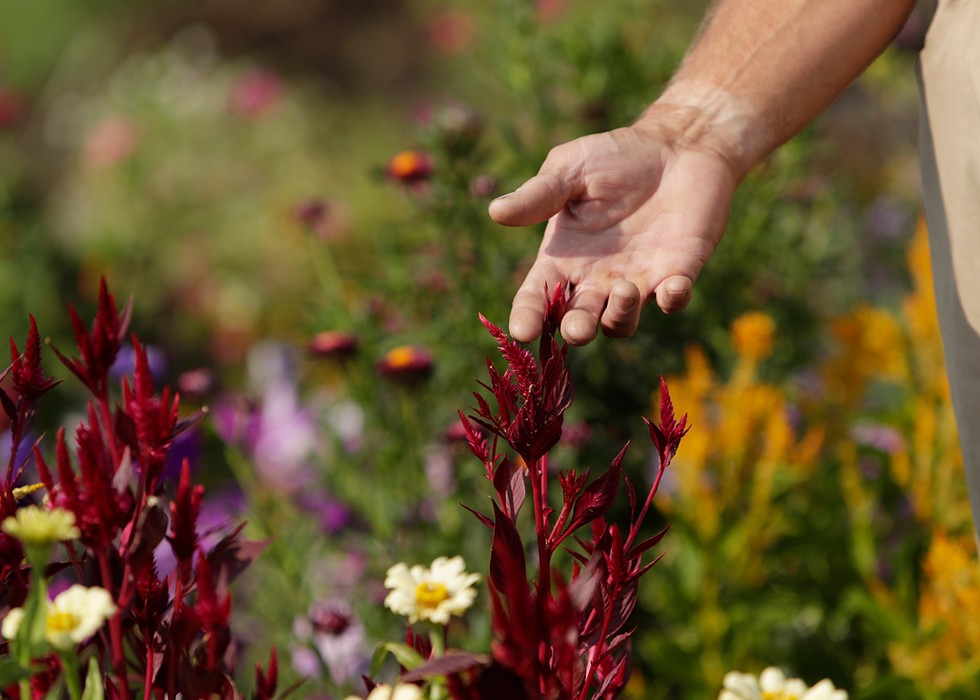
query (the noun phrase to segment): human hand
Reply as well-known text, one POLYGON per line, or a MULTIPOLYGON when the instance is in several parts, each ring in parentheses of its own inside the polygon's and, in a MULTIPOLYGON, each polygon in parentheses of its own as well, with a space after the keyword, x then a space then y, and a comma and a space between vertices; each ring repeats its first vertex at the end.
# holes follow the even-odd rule
POLYGON ((580 138, 552 149, 537 175, 510 194, 490 202, 489 214, 497 223, 521 227, 549 219, 537 258, 514 298, 509 324, 511 336, 526 343, 541 334, 545 304, 545 288, 569 283, 573 293, 561 326, 562 336, 572 345, 583 345, 596 338, 598 326, 609 337, 624 337, 635 333, 642 308, 653 299, 665 313, 680 311, 690 303, 693 283, 724 232, 738 176, 729 162, 715 151, 693 145, 681 133, 650 122, 580 138))

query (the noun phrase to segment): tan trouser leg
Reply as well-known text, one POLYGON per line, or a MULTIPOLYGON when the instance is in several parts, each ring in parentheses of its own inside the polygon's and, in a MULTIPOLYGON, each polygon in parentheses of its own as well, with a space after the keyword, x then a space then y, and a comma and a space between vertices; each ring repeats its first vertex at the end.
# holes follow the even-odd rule
POLYGON ((980 3, 976 0, 941 0, 920 57, 919 74, 922 99, 920 130, 920 152, 923 192, 933 263, 937 302, 952 396, 959 432, 975 527, 980 523, 980 3))

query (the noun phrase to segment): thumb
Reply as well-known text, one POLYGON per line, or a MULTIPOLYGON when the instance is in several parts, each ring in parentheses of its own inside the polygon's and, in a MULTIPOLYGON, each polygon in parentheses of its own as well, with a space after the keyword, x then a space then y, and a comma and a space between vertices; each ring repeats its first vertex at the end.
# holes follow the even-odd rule
POLYGON ((492 201, 489 206, 489 215, 497 223, 509 226, 526 226, 545 221, 559 212, 575 192, 575 186, 569 173, 559 168, 548 168, 542 167, 541 171, 513 192, 502 196, 492 201))

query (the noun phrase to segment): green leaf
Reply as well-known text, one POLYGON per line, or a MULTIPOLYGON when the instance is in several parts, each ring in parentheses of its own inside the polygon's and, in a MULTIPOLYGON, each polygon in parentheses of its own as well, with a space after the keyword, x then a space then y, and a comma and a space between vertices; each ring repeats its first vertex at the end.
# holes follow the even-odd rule
POLYGON ((16 684, 20 681, 31 677, 36 671, 24 666, 14 659, 8 656, 0 659, 0 687, 8 687, 16 684))
POLYGON ((412 670, 422 665, 424 660, 420 654, 413 648, 403 643, 383 642, 376 649, 372 657, 371 668, 371 675, 373 676, 377 674, 388 654, 391 654, 401 666, 408 670, 412 670))
POLYGON ((12 645, 14 658, 24 667, 28 667, 33 659, 43 656, 47 651, 47 646, 45 638, 46 627, 47 585, 46 580, 41 576, 34 575, 23 608, 24 615, 12 645))
POLYGON ((96 658, 92 657, 89 661, 85 686, 82 696, 82 700, 104 700, 105 696, 101 673, 96 658))

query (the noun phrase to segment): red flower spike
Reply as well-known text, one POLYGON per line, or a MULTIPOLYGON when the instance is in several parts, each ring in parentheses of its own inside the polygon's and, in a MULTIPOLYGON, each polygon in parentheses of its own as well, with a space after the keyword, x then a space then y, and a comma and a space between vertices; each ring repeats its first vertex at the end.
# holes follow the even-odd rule
POLYGON ((131 298, 121 312, 117 312, 115 301, 108 289, 104 277, 100 282, 98 309, 90 333, 85 327, 73 306, 69 305, 69 313, 80 358, 68 358, 52 345, 52 348, 64 365, 100 400, 108 397, 108 374, 128 331, 131 318, 132 306, 131 298))
MULTIPOLYGON (((163 470, 169 450, 178 427, 179 407, 179 396, 172 395, 169 387, 164 388, 158 398, 155 393, 153 382, 145 349, 134 335, 132 340, 135 356, 135 365, 132 390, 127 379, 122 382, 124 413, 132 424, 131 429, 121 430, 121 435, 126 439, 137 458, 144 475, 146 492, 152 493, 163 470)), ((127 421, 121 416, 117 416, 117 424, 126 425, 127 421)))
POLYGON ((660 382, 660 417, 658 425, 645 418, 644 419, 649 429, 650 438, 657 450, 664 467, 670 463, 677 451, 680 441, 690 428, 687 424, 687 413, 679 421, 675 420, 674 408, 666 382, 662 376, 660 382))
POLYGON ((187 562, 192 558, 197 548, 199 539, 196 531, 197 521, 205 488, 201 485, 191 486, 189 462, 185 459, 182 465, 181 476, 174 501, 170 504, 171 516, 171 531, 168 538, 175 557, 179 563, 187 562))
POLYGON ((50 377, 46 378, 41 359, 41 345, 35 317, 30 315, 30 327, 23 355, 19 351, 14 340, 10 338, 11 354, 11 374, 15 389, 23 399, 32 402, 61 381, 50 377))
POLYGON ((151 638, 158 632, 170 603, 168 582, 166 578, 160 579, 154 563, 151 559, 148 564, 138 571, 135 578, 136 586, 136 592, 130 610, 130 614, 138 629, 146 636, 151 638))
POLYGON ((271 700, 275 697, 278 683, 278 672, 277 657, 275 647, 271 648, 267 671, 263 672, 261 665, 257 663, 255 668, 256 678, 255 691, 253 695, 254 700, 271 700))
POLYGON ((428 659, 432 658, 434 649, 431 638, 426 635, 415 634, 412 628, 409 627, 406 634, 406 645, 414 650, 424 659, 428 659))
POLYGON ((666 467, 687 430, 687 416, 677 421, 666 385, 662 380, 661 418, 658 425, 648 422, 661 467, 638 513, 635 489, 623 472, 625 445, 604 472, 590 482, 588 473, 565 472, 558 475, 563 501, 558 514, 548 501, 550 492, 547 453, 561 436, 563 416, 575 393, 566 360, 567 347, 555 338, 570 295, 564 285, 547 294, 546 318, 537 359, 483 317, 481 321, 495 339, 508 366, 500 373, 489 360, 485 395, 476 392, 475 415, 460 418, 470 449, 483 463, 494 490, 492 519, 468 509, 493 530, 488 580, 491 605, 492 660, 489 664, 465 662, 441 664, 441 657, 415 671, 412 678, 425 678, 445 669, 453 700, 488 700, 499 697, 583 700, 606 700, 620 695, 631 673, 629 621, 635 609, 640 578, 657 560, 644 564, 643 555, 661 541, 667 529, 640 539, 643 523, 666 467), (537 550, 537 578, 530 580, 524 542, 514 522, 528 481, 531 485, 537 550), (629 528, 605 520, 625 480, 630 513, 629 528), (578 544, 567 549, 573 566, 570 579, 551 567, 552 554, 567 539, 578 544), (520 467, 496 449, 500 439, 524 459, 520 467), (495 436, 493 444, 474 427, 483 427, 495 436), (589 537, 578 535, 588 527, 589 537))
POLYGON ((217 643, 226 635, 220 634, 227 630, 231 611, 231 594, 227 593, 222 597, 219 593, 211 567, 204 552, 198 549, 196 568, 197 595, 193 607, 183 609, 187 621, 207 637, 208 643, 208 669, 214 669, 217 664, 217 643))
MULTIPOLYGON (((128 521, 134 504, 132 496, 127 487, 117 489, 114 482, 111 460, 99 432, 82 422, 76 432, 77 451, 79 466, 78 473, 73 469, 65 439, 64 428, 58 431, 56 439, 57 480, 56 481, 38 449, 34 450, 41 480, 45 485, 52 506, 72 511, 84 544, 97 549, 109 545, 128 521)), ((99 425, 90 404, 89 422, 99 425)))

